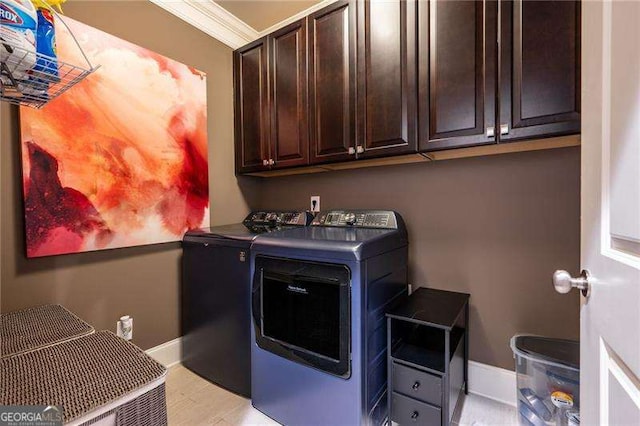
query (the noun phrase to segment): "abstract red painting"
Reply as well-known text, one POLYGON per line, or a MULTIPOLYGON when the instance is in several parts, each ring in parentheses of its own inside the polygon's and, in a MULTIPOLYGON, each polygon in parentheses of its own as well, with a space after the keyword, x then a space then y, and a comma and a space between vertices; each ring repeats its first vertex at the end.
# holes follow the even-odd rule
MULTIPOLYGON (((65 18, 91 62, 101 66, 96 72, 40 110, 22 107, 20 113, 27 257, 35 257, 176 241, 189 229, 209 225, 206 82, 205 73, 71 19, 65 18)), ((56 23, 58 59, 73 64, 83 64, 82 56, 65 27, 56 23)))

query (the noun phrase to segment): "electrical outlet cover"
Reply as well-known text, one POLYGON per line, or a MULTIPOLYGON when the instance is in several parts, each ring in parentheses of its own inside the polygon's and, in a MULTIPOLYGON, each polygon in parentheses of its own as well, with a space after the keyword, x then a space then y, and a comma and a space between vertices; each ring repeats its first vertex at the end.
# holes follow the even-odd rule
POLYGON ((123 316, 117 323, 117 336, 122 338, 126 340, 131 340, 133 335, 133 319, 129 316, 123 316))
POLYGON ((311 212, 319 212, 320 210, 320 196, 316 195, 310 197, 310 208, 311 212))

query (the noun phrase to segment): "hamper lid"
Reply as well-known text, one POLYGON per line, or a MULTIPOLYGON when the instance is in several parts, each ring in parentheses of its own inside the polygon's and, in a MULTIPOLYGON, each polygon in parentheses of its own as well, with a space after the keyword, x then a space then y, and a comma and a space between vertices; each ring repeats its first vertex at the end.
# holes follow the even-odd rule
POLYGON ((535 361, 544 362, 574 369, 579 371, 580 359, 580 347, 579 342, 571 340, 559 339, 528 335, 516 335, 511 340, 511 347, 514 353, 518 355, 535 361))
POLYGON ((5 358, 84 336, 94 332, 94 328, 61 305, 45 305, 17 311, 0 314, 0 358, 5 358))
POLYGON ((0 389, 0 405, 59 405, 63 407, 63 423, 69 423, 116 402, 122 398, 157 381, 163 384, 166 373, 166 369, 135 345, 107 331, 101 331, 96 333, 7 358, 0 358, 0 375, 2 382, 0 389))

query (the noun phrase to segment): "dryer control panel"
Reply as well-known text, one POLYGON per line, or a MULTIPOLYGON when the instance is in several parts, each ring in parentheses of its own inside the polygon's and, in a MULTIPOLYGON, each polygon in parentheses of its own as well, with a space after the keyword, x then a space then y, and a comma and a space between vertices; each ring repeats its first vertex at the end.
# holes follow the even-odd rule
POLYGON ((299 226, 306 226, 310 224, 313 217, 311 213, 303 211, 289 211, 285 212, 277 211, 256 211, 249 214, 242 223, 257 225, 276 225, 299 226))
POLYGON ((344 227, 372 228, 387 229, 398 229, 398 222, 396 218, 396 213, 392 211, 376 210, 334 210, 332 211, 320 212, 310 225, 315 226, 344 227))

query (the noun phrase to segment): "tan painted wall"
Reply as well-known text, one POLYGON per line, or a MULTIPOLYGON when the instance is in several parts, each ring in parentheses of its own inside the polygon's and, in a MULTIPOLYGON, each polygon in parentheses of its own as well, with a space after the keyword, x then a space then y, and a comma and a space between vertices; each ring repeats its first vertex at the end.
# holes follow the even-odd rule
POLYGON ((513 360, 508 344, 510 337, 519 332, 569 338, 579 338, 579 299, 576 293, 561 295, 552 290, 551 279, 553 271, 559 268, 577 272, 579 267, 580 171, 580 152, 578 147, 553 150, 454 160, 425 164, 414 164, 276 178, 263 179, 257 206, 264 208, 308 208, 310 195, 321 195, 321 208, 377 208, 398 210, 407 222, 410 246, 410 284, 471 293, 471 326, 470 355, 473 360, 513 370, 513 360))
MULTIPOLYGON (((61 303, 92 323, 98 329, 115 329, 115 321, 123 314, 134 315, 134 342, 146 349, 179 336, 179 273, 180 245, 176 243, 28 260, 24 256, 23 209, 22 205, 18 115, 17 109, 2 103, 0 107, 1 142, 0 151, 0 196, 1 308, 3 312, 44 303, 61 303)), ((206 72, 208 79, 208 115, 211 211, 213 225, 240 221, 248 211, 245 197, 255 185, 255 180, 245 179, 239 182, 234 175, 233 147, 232 56, 229 48, 147 1, 103 2, 73 1, 63 6, 67 15, 112 34, 160 53, 206 72)))
MULTIPOLYGON (((108 32, 198 68, 208 73, 210 185, 213 224, 231 223, 243 218, 249 207, 307 208, 310 194, 321 194, 323 208, 395 208, 407 219, 410 235, 410 283, 472 293, 471 359, 512 369, 508 340, 516 331, 577 338, 579 301, 576 295, 559 296, 550 286, 551 273, 558 267, 576 272, 579 265, 579 148, 448 161, 439 163, 406 165, 270 179, 236 179, 233 172, 233 128, 231 50, 148 2, 72 2, 64 7, 68 15, 108 32)), ((62 303, 101 329, 113 329, 118 316, 129 313, 135 317, 135 342, 146 348, 179 336, 179 243, 25 260, 17 111, 1 103, 0 110, 0 296, 2 312, 43 303, 62 303)))

